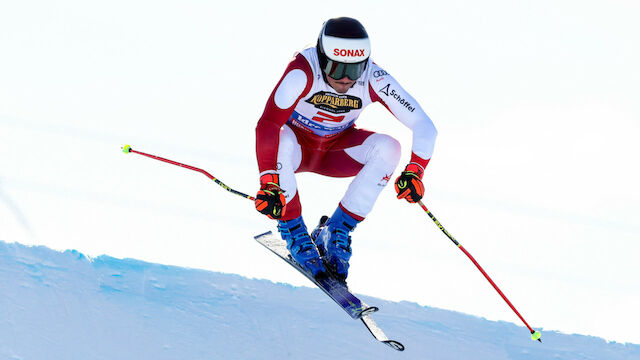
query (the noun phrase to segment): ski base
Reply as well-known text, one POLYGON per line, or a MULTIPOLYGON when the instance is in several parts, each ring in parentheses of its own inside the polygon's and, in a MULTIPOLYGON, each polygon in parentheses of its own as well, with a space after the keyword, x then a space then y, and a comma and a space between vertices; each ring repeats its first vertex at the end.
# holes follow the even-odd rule
POLYGON ((361 320, 365 326, 370 332, 374 337, 377 340, 387 345, 393 349, 399 351, 404 351, 405 349, 404 345, 399 342, 394 340, 390 340, 370 316, 366 315, 361 318, 361 320))
POLYGON ((278 237, 274 236, 270 230, 269 232, 255 236, 255 240, 277 255, 296 269, 322 290, 344 310, 348 315, 354 319, 359 319, 363 316, 378 311, 378 307, 371 307, 364 304, 354 295, 349 291, 345 283, 327 275, 315 277, 293 259, 286 247, 286 242, 278 237))
POLYGON ((346 284, 330 276, 315 277, 292 258, 286 246, 286 242, 270 231, 254 237, 256 241, 265 247, 295 268, 324 292, 342 308, 348 315, 354 319, 360 319, 375 339, 398 351, 404 351, 404 346, 400 343, 394 340, 390 340, 370 316, 379 309, 376 307, 367 305, 350 292, 346 284))

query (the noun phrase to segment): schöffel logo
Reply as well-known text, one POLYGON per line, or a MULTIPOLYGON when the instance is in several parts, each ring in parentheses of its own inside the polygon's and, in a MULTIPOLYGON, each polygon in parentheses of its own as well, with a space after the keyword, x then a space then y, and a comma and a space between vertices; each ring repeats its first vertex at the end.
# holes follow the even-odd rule
POLYGON ((362 100, 357 97, 349 95, 340 95, 329 92, 321 91, 311 96, 306 102, 313 105, 316 108, 336 114, 345 113, 349 112, 349 111, 362 108, 362 100))
POLYGON ((354 57, 364 57, 365 55, 365 49, 334 49, 333 54, 335 55, 333 56, 354 57))
POLYGON ((382 70, 378 70, 373 72, 373 77, 376 78, 387 75, 389 75, 386 71, 382 70))
POLYGON ((388 84, 378 91, 386 95, 387 96, 392 97, 397 101, 404 107, 409 111, 412 112, 415 110, 415 106, 405 99, 398 93, 397 93, 395 89, 390 89, 390 84, 388 84))

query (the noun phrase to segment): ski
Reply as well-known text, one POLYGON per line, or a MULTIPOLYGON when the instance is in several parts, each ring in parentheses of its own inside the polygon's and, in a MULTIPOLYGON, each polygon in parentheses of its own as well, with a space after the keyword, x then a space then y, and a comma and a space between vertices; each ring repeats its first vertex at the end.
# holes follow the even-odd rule
POLYGON ((360 319, 375 339, 389 346, 395 350, 403 351, 404 347, 401 343, 389 339, 371 317, 370 315, 379 309, 376 307, 367 305, 350 292, 346 284, 330 276, 315 277, 309 272, 297 263, 291 256, 286 246, 286 242, 270 231, 253 237, 255 240, 295 268, 312 282, 340 306, 352 319, 360 319))
POLYGON ((405 348, 404 345, 399 342, 394 340, 390 340, 375 322, 369 315, 365 315, 361 317, 361 320, 365 326, 370 332, 374 337, 377 340, 387 345, 393 349, 399 351, 404 351, 405 348))
POLYGON ((344 310, 348 315, 354 319, 358 319, 365 315, 378 311, 378 307, 369 307, 364 304, 354 295, 349 291, 345 283, 341 282, 330 276, 323 276, 315 278, 313 275, 293 260, 286 246, 286 242, 278 237, 273 235, 271 231, 255 236, 255 240, 277 255, 296 269, 322 290, 344 310))

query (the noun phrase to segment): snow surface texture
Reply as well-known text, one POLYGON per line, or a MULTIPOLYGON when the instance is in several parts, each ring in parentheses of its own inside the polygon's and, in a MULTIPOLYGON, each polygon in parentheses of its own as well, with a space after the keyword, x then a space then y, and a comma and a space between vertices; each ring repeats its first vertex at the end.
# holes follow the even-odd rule
POLYGON ((57 252, 44 247, 31 247, 0 242, 0 359, 137 359, 401 359, 595 359, 599 360, 640 359, 640 345, 609 343, 600 338, 543 331, 543 344, 531 341, 527 330, 510 323, 489 321, 459 313, 420 306, 407 302, 395 303, 363 296, 367 302, 382 308, 374 317, 389 337, 401 341, 407 348, 404 353, 398 353, 375 341, 359 321, 352 320, 318 289, 245 278, 235 275, 153 264, 130 259, 121 260, 106 256, 90 259, 76 251, 57 252))

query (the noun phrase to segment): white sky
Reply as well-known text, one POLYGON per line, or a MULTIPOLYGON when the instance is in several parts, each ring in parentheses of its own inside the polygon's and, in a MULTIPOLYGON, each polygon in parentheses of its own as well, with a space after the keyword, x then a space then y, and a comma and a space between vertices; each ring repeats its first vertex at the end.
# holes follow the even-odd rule
MULTIPOLYGON (((0 240, 46 245, 56 249, 74 248, 91 255, 107 254, 307 285, 307 281, 251 240, 253 235, 276 228, 274 223, 256 213, 251 202, 235 197, 196 173, 119 151, 122 144, 203 168, 238 190, 254 194, 258 183, 254 151, 254 127, 267 99, 293 52, 314 41, 323 21, 332 16, 353 16, 366 26, 372 41, 372 57, 415 96, 440 130, 434 156, 425 176, 427 206, 488 272, 533 327, 605 337, 614 341, 640 343, 637 325, 640 320, 640 262, 639 185, 640 84, 640 6, 634 1, 506 1, 325 2, 302 6, 300 2, 110 1, 13 1, 0 4, 0 240)), ((420 208, 395 199, 391 185, 382 194, 371 215, 355 230, 350 284, 354 291, 392 300, 403 300, 518 323, 518 319, 470 262, 430 221, 420 208)), ((350 181, 302 173, 299 183, 306 223, 312 228, 320 215, 332 213, 350 181)), ((362 114, 358 126, 392 135, 403 143, 403 163, 409 159, 411 134, 382 107, 375 104, 362 114)))

